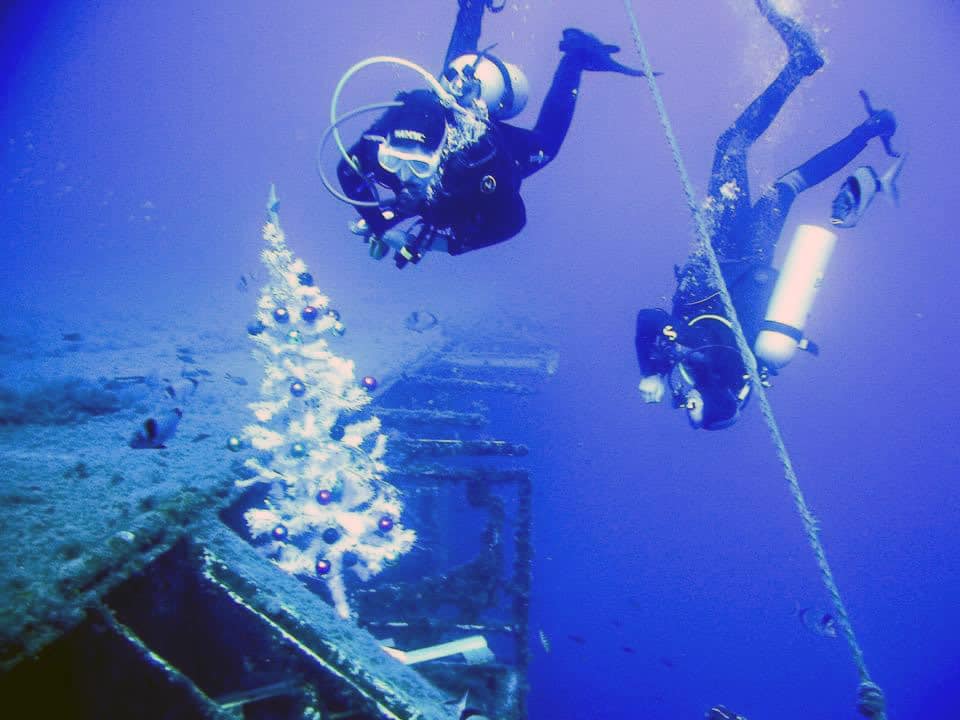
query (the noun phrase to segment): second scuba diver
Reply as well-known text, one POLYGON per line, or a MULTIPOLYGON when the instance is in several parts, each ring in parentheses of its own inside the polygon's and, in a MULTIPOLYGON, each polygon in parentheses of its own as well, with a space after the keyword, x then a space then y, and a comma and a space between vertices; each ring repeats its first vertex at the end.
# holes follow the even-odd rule
POLYGON ((338 167, 338 178, 344 194, 338 196, 356 206, 361 217, 351 228, 369 244, 370 254, 380 260, 394 248, 397 267, 418 262, 428 249, 456 255, 499 243, 517 235, 526 223, 526 211, 519 192, 522 180, 543 168, 556 156, 572 121, 582 71, 608 71, 642 77, 642 72, 623 66, 610 57, 620 49, 577 29, 565 29, 559 47, 563 54, 534 128, 525 130, 503 122, 519 114, 527 103, 527 80, 520 69, 477 47, 485 8, 497 13, 504 7, 493 0, 461 0, 438 88, 401 93, 391 106, 347 152, 338 167))
MULTIPOLYGON (((864 149, 871 138, 881 136, 890 155, 889 140, 897 126, 890 110, 873 110, 864 94, 869 118, 847 136, 784 175, 765 190, 757 202, 752 204, 748 190, 747 151, 769 126, 801 79, 817 72, 824 62, 811 35, 798 23, 774 10, 768 0, 756 0, 757 7, 787 45, 790 59, 770 86, 752 102, 717 142, 705 213, 711 242, 747 342, 759 358, 761 373, 774 374, 797 348, 817 352, 795 324, 770 321, 771 295, 775 301, 778 273, 772 266, 773 254, 792 203, 800 193, 838 172, 864 149), (764 340, 785 341, 789 346, 781 362, 765 362, 755 341, 765 332, 764 340)), ((660 308, 643 309, 637 315, 635 347, 642 378, 638 389, 647 403, 660 402, 669 389, 675 406, 685 409, 693 428, 721 429, 734 424, 751 391, 750 379, 706 256, 694 253, 685 265, 675 271, 678 286, 673 298, 672 314, 660 308)), ((812 254, 795 265, 807 270, 816 262, 824 264, 832 248, 831 233, 809 225, 804 240, 812 254)), ((788 314, 804 315, 812 299, 820 278, 812 274, 803 289, 807 297, 784 295, 788 314)), ((786 278, 789 255, 781 274, 786 278)))

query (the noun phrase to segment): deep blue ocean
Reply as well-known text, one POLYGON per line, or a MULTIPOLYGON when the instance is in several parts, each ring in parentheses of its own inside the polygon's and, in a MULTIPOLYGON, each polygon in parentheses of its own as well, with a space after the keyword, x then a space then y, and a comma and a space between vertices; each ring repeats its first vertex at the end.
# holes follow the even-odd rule
MULTIPOLYGON (((5 4, 0 13, 0 300, 8 317, 42 317, 50 308, 77 319, 110 311, 244 328, 250 302, 229 311, 238 276, 258 267, 264 202, 270 182, 280 189, 285 227, 324 291, 343 305, 377 302, 385 313, 425 306, 447 317, 479 319, 502 308, 553 328, 561 362, 513 433, 530 445, 534 477, 534 580, 531 614, 530 718, 698 718, 719 702, 754 720, 853 718, 857 677, 846 642, 814 635, 795 615, 795 605, 830 607, 757 404, 728 431, 693 431, 678 410, 640 402, 633 336, 637 309, 667 304, 674 287, 673 265, 684 261, 694 239, 678 176, 646 82, 616 74, 586 73, 570 133, 556 161, 522 186, 529 221, 521 234, 508 242, 454 258, 435 254, 402 271, 372 260, 346 226, 354 212, 325 192, 315 171, 316 147, 329 120, 330 95, 345 69, 369 55, 397 55, 438 71, 456 14, 455 0, 254 1, 30 0, 5 4), (541 649, 536 630, 550 637, 550 653, 541 649)), ((825 69, 803 82, 749 156, 754 192, 847 133, 865 118, 858 90, 897 115, 896 149, 908 151, 898 208, 879 197, 856 228, 843 231, 809 325, 822 354, 797 357, 768 391, 872 675, 887 693, 890 719, 960 717, 960 455, 956 358, 960 337, 957 233, 960 4, 952 0, 782 0, 781 4, 814 31, 828 58, 825 69)), ((782 67, 784 48, 750 0, 634 0, 634 10, 696 192, 704 193, 717 137, 782 67)), ((485 17, 482 43, 525 70, 532 86, 529 106, 514 124, 532 126, 560 55, 556 47, 564 27, 580 27, 622 47, 621 61, 639 65, 624 4, 618 0, 508 0, 504 12, 485 17)), ((377 69, 351 82, 346 107, 390 99, 416 79, 400 71, 377 69)), ((843 173, 802 194, 789 213, 784 238, 800 223, 825 224, 843 173)), ((875 139, 855 162, 884 170, 890 162, 875 139)))

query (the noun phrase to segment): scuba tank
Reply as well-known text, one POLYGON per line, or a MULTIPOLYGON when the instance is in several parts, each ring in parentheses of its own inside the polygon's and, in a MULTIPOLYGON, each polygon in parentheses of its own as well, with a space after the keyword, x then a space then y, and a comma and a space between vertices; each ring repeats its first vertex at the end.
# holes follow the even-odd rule
POLYGON ((485 103, 491 117, 501 121, 515 117, 525 108, 529 95, 529 83, 523 71, 515 65, 503 61, 486 51, 477 53, 464 54, 453 60, 444 72, 443 79, 453 94, 464 95, 475 93, 485 103))
POLYGON ((800 225, 797 229, 780 273, 754 346, 755 356, 774 373, 790 362, 798 349, 808 350, 815 353, 817 348, 805 338, 803 332, 810 311, 836 244, 837 235, 824 228, 812 225, 800 225))

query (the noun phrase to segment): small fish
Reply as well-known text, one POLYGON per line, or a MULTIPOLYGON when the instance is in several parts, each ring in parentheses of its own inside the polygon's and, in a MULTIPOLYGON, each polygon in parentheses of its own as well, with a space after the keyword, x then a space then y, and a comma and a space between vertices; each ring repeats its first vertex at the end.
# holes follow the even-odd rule
POLYGON ((177 353, 177 359, 186 364, 197 364, 197 362, 191 355, 184 353, 177 353))
POLYGON ((544 630, 540 629, 538 632, 538 634, 541 645, 546 653, 550 653, 551 649, 551 644, 549 639, 544 630))
POLYGON ((196 443, 211 437, 211 434, 202 432, 197 434, 193 439, 192 437, 192 442, 196 443))
POLYGON ((573 634, 568 634, 567 637, 570 640, 578 644, 583 645, 586 643, 586 639, 582 636, 573 634))
POLYGON ((637 652, 636 651, 633 647, 629 646, 622 646, 621 649, 624 653, 630 654, 634 654, 637 652))
POLYGON ((236 284, 236 289, 241 292, 247 292, 249 289, 251 284, 257 280, 257 276, 255 272, 251 272, 240 276, 240 277, 236 284))
POLYGON ((164 443, 174 436, 183 413, 178 407, 155 417, 151 417, 144 421, 143 425, 135 432, 129 443, 130 447, 136 449, 160 449, 165 448, 164 443))
POLYGON ((184 368, 179 375, 184 378, 193 379, 200 377, 209 377, 213 374, 206 369, 197 367, 190 369, 184 368))
POLYGON ((61 333, 62 340, 69 342, 80 342, 84 339, 82 334, 77 332, 71 332, 67 333, 61 333))
POLYGON ((199 384, 197 380, 193 378, 185 378, 181 381, 176 383, 171 383, 166 386, 164 390, 165 394, 172 399, 182 404, 191 397, 196 391, 199 384))
POLYGON ((432 313, 425 310, 415 310, 409 314, 405 321, 405 327, 413 332, 422 333, 431 329, 438 324, 438 318, 432 313))
POLYGON ((816 608, 810 607, 800 607, 798 603, 795 613, 805 627, 813 633, 822 637, 829 638, 835 638, 839 635, 836 620, 832 614, 816 608))
POLYGON ((878 193, 884 193, 896 207, 899 203, 899 191, 896 183, 903 166, 906 156, 897 159, 881 177, 871 166, 860 166, 845 180, 832 204, 831 223, 836 227, 851 228, 856 226, 878 193))
POLYGON ((244 377, 240 376, 235 376, 228 372, 225 374, 225 378, 230 381, 238 385, 243 386, 248 385, 248 382, 244 377))

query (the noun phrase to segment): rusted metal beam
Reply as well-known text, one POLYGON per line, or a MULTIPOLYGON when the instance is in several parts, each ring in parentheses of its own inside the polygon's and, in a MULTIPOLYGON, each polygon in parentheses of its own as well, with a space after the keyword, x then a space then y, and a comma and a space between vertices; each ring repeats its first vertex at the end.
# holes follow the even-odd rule
POLYGON ((410 457, 474 456, 502 456, 517 457, 527 455, 529 451, 527 446, 499 440, 469 440, 413 438, 394 438, 390 445, 392 451, 396 450, 405 454, 410 457))

